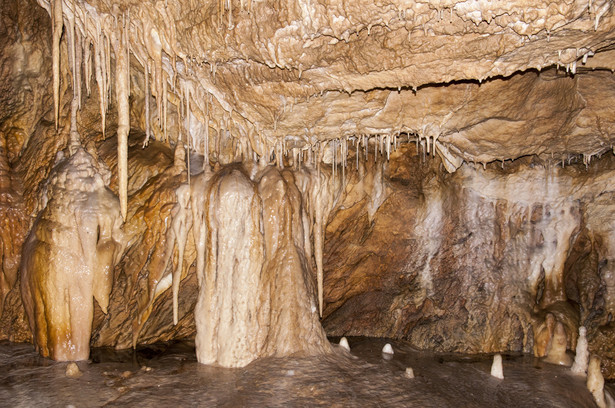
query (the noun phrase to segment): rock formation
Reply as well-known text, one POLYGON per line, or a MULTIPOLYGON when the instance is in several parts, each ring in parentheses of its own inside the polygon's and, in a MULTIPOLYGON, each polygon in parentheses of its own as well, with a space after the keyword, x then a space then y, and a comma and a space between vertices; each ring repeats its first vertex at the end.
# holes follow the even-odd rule
POLYGON ((615 7, 611 0, 542 3, 469 1, 410 3, 398 1, 236 1, 195 3, 183 0, 143 2, 65 0, 5 2, 0 12, 0 338, 35 342, 43 354, 58 359, 85 359, 90 345, 122 348, 178 338, 195 338, 201 363, 242 366, 259 357, 331 351, 325 335, 403 338, 422 349, 476 353, 527 352, 542 358, 575 349, 580 325, 585 327, 589 351, 601 356, 605 376, 615 378, 615 232, 613 196, 615 121, 612 110, 615 87, 615 7))
POLYGON ((569 366, 572 364, 572 358, 566 353, 567 347, 567 339, 566 332, 562 323, 561 322, 557 322, 551 341, 547 350, 547 354, 544 361, 554 364, 569 366))
POLYGON ((502 360, 502 356, 499 354, 494 355, 494 356, 491 368, 491 376, 496 377, 494 378, 502 379, 504 378, 503 371, 502 360))
POLYGON ((592 356, 589 363, 588 370, 587 383, 587 387, 594 397, 596 404, 599 408, 605 408, 607 407, 604 389, 604 378, 601 372, 600 365, 600 358, 596 356, 592 356))
POLYGON ((90 154, 80 148, 68 158, 60 157, 49 178, 49 182, 42 195, 41 210, 23 247, 21 269, 21 294, 36 346, 41 354, 59 361, 88 359, 93 315, 93 300, 96 299, 101 310, 106 314, 113 280, 112 270, 122 251, 122 238, 120 228, 119 207, 116 196, 107 188, 110 176, 109 171, 98 164, 90 154))
POLYGON ((300 192, 294 184, 292 174, 281 174, 276 168, 269 168, 257 176, 259 181, 255 184, 240 167, 228 167, 212 177, 210 189, 195 192, 198 196, 205 195, 205 207, 197 210, 208 214, 200 227, 206 231, 208 245, 205 256, 206 265, 195 311, 197 357, 201 363, 227 366, 244 366, 258 357, 324 353, 329 351, 330 346, 319 322, 313 285, 304 246, 309 243, 309 231, 304 230, 303 220, 306 216, 300 192))
POLYGON ((579 335, 577 341, 576 353, 575 357, 574 362, 571 368, 571 371, 577 374, 586 374, 587 370, 589 356, 588 345, 586 337, 586 328, 582 326, 579 329, 579 335))

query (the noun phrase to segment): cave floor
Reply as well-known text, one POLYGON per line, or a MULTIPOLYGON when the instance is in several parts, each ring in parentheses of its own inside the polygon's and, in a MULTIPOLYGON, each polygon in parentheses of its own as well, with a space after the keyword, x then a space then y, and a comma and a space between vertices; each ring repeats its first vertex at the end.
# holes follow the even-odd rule
POLYGON ((144 346, 135 351, 119 351, 93 348, 90 360, 77 363, 82 375, 77 378, 66 377, 67 363, 59 363, 38 356, 31 345, 0 342, 0 406, 11 407, 55 406, 60 407, 128 406, 151 407, 221 406, 230 407, 376 406, 415 407, 589 407, 595 406, 582 378, 569 374, 565 368, 550 365, 527 355, 503 355, 504 379, 499 380, 490 376, 491 357, 419 352, 400 341, 392 342, 395 352, 392 359, 384 360, 381 350, 386 341, 382 339, 349 338, 353 357, 340 350, 338 354, 316 357, 266 358, 238 370, 201 365, 196 360, 193 343, 181 342, 144 346), (413 367, 416 379, 405 378, 404 373, 407 366, 413 367))

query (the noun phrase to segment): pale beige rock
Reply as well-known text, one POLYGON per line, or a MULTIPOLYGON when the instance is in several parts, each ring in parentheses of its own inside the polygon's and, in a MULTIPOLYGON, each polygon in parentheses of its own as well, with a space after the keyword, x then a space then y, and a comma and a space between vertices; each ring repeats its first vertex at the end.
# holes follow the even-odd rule
MULTIPOLYGON (((56 0, 39 2, 52 17, 51 52, 23 41, 2 53, 13 63, 3 85, 18 77, 19 93, 39 95, 44 87, 51 95, 36 114, 18 116, 14 105, 29 105, 14 98, 1 107, 0 122, 11 168, 1 173, 18 180, 13 165, 24 175, 26 211, 4 212, 23 221, 3 227, 12 237, 3 252, 2 297, 9 296, 17 277, 16 258, 28 225, 27 214, 42 215, 32 234, 53 216, 31 204, 39 199, 38 183, 47 178, 52 157, 65 146, 66 96, 97 84, 90 98, 77 98, 82 110, 70 117, 88 125, 84 141, 100 140, 98 127, 120 136, 112 155, 118 175, 109 185, 119 193, 131 249, 114 274, 122 279, 113 305, 119 313, 95 320, 97 344, 120 346, 192 335, 190 306, 181 295, 214 278, 211 313, 227 313, 229 299, 222 298, 245 275, 221 257, 213 269, 211 246, 227 245, 229 253, 245 264, 249 277, 266 267, 274 271, 259 282, 258 294, 240 291, 239 305, 284 312, 254 324, 242 308, 235 323, 221 322, 225 338, 213 359, 224 365, 243 364, 256 356, 289 353, 299 349, 329 350, 316 315, 333 313, 368 286, 395 288, 392 302, 366 299, 364 334, 407 337, 422 345, 458 351, 491 352, 525 348, 542 356, 555 345, 555 320, 562 322, 567 333, 557 342, 574 348, 574 332, 599 292, 605 313, 594 313, 590 333, 607 354, 610 350, 610 313, 615 312, 612 171, 556 169, 583 154, 584 165, 613 148, 615 124, 612 113, 615 86, 613 50, 615 20, 612 1, 529 2, 431 1, 426 3, 313 1, 218 3, 56 0), (420 157, 438 156, 455 178, 433 177, 424 166, 414 166, 409 194, 417 199, 399 210, 388 172, 400 141, 416 141, 420 157), (148 153, 125 160, 129 127, 178 146, 176 163, 171 170, 148 153), (594 247, 597 280, 576 291, 572 264, 577 234, 584 234, 594 247), (381 236, 393 230, 398 234, 382 263, 362 277, 363 264, 374 265, 376 249, 362 252, 364 241, 346 243, 347 235, 381 236), (530 155, 553 159, 545 165, 498 172, 479 168, 471 164, 508 160, 530 155), (226 200, 210 203, 212 183, 220 188, 220 165, 243 161, 236 187, 228 186, 226 200), (474 287, 463 275, 471 265, 452 256, 470 246, 488 264, 474 287), (182 144, 191 152, 205 152, 204 169, 215 163, 216 171, 189 179, 182 144), (253 241, 235 240, 240 230, 231 219, 233 193, 249 200, 251 206, 237 211, 253 241), (345 259, 358 260, 339 272, 326 265, 337 245, 346 246, 345 259), (353 148, 378 162, 368 171, 362 155, 357 176, 348 176, 353 148), (352 206, 365 200, 367 225, 337 215, 339 211, 359 216, 352 206), (254 351, 260 335, 257 326, 275 338, 262 351, 254 351), (410 233, 394 228, 386 217, 402 219, 410 233), (440 295, 466 288, 472 296, 455 293, 448 304, 440 295), (285 310, 281 298, 296 299, 297 309, 285 310), (295 277, 292 286, 279 283, 279 276, 295 277), (309 345, 298 345, 304 325, 309 345), (58 119, 58 133, 43 128, 58 119), (411 320, 437 316, 423 325, 411 320), (559 63, 561 69, 533 72, 559 63), (254 343, 244 337, 256 331, 254 343), (214 239, 211 227, 224 236, 214 239), (502 281, 512 289, 500 291, 502 281), (281 170, 291 164, 296 171, 281 170)), ((96 299, 104 310, 111 280, 106 278, 96 299)), ((6 207, 20 194, 11 187, 6 207)), ((67 197, 47 207, 71 205, 67 197)), ((41 254, 34 269, 55 268, 43 264, 41 254)))
POLYGON ((232 367, 244 366, 259 357, 323 353, 332 350, 319 323, 309 265, 300 251, 309 232, 303 229, 302 198, 292 178, 284 178, 276 168, 267 168, 258 177, 258 182, 253 182, 239 166, 231 166, 222 169, 211 177, 209 191, 195 191, 194 194, 205 195, 206 217, 202 226, 207 234, 207 247, 205 271, 195 311, 197 356, 200 363, 232 367))
POLYGON ((495 354, 497 355, 494 355, 492 364, 491 369, 491 376, 496 377, 494 378, 502 379, 504 378, 503 371, 502 360, 502 356, 499 354, 495 354))
POLYGON ((67 365, 66 370, 66 376, 72 378, 77 378, 81 377, 82 373, 79 368, 77 364, 75 362, 71 362, 67 365))
POLYGON ((406 378, 411 379, 415 378, 415 376, 413 368, 409 367, 408 366, 405 370, 404 374, 406 378))
POLYGON ((554 364, 569 366, 572 364, 572 358, 566 353, 567 345, 567 341, 566 332, 564 326, 561 322, 557 322, 553 334, 549 347, 547 350, 547 354, 544 361, 554 364))
POLYGON ((42 210, 24 245, 21 268, 21 294, 36 346, 41 354, 57 360, 86 360, 89 356, 89 345, 93 314, 93 300, 97 301, 102 311, 106 313, 113 281, 112 269, 122 252, 122 235, 120 230, 119 205, 117 199, 107 187, 110 175, 109 171, 80 147, 71 157, 60 160, 54 169, 42 198, 41 206, 42 210))
POLYGON ((588 367, 587 372, 587 387, 594 397, 596 403, 599 408, 606 408, 607 406, 605 399, 604 386, 604 378, 601 372, 600 363, 600 358, 596 356, 591 356, 588 367))
MULTIPOLYGON (((587 67, 615 69, 614 59, 600 57, 615 40, 613 8, 610 0, 536 4, 522 0, 505 3, 455 1, 408 4, 394 0, 377 4, 364 0, 349 5, 330 0, 323 2, 282 2, 272 9, 267 2, 198 6, 186 1, 176 1, 171 8, 159 3, 151 7, 142 3, 93 0, 38 1, 57 19, 58 11, 82 33, 84 44, 93 43, 98 88, 103 130, 108 103, 106 93, 112 81, 119 81, 118 90, 126 89, 124 75, 114 77, 108 69, 111 56, 107 38, 121 38, 140 65, 138 78, 145 78, 148 65, 153 65, 152 80, 135 88, 135 100, 152 94, 157 105, 148 118, 142 117, 152 101, 143 102, 137 123, 150 135, 149 122, 158 117, 152 133, 165 139, 180 140, 180 134, 188 134, 196 151, 212 150, 219 160, 228 163, 238 156, 247 157, 254 153, 268 161, 272 155, 291 155, 291 149, 318 150, 317 142, 364 135, 394 137, 403 132, 417 135, 445 160, 446 169, 453 172, 463 160, 484 162, 512 159, 528 154, 556 153, 560 160, 571 154, 597 155, 606 152, 613 143, 610 115, 599 115, 609 106, 600 95, 612 93, 614 77, 608 72, 581 73, 581 67, 596 56, 596 63, 587 67), (557 65, 567 72, 578 73, 579 80, 560 74, 527 74, 519 78, 515 73, 557 65), (483 85, 455 81, 492 79, 483 85), (121 35, 126 16, 138 16, 127 21, 126 37, 121 35), (445 87, 431 87, 435 84, 450 84, 445 87)), ((123 48, 115 48, 115 57, 125 73, 123 48)), ((119 106, 120 121, 123 127, 126 108, 119 106)))
POLYGON ((350 347, 347 339, 345 338, 347 337, 342 337, 339 342, 339 346, 344 349, 348 351, 350 351, 350 347))
POLYGON ((571 371, 578 374, 586 374, 587 370, 589 353, 588 348, 588 344, 586 336, 586 328, 582 325, 579 329, 579 335, 577 341, 576 353, 575 357, 574 362, 571 368, 571 371))

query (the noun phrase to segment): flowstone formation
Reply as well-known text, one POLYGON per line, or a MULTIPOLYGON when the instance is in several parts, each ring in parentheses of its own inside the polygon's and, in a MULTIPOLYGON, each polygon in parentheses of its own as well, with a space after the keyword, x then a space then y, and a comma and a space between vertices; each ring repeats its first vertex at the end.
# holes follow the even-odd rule
POLYGON ((111 174, 82 148, 78 148, 69 158, 60 158, 49 178, 49 183, 43 193, 40 212, 23 247, 21 271, 21 294, 37 349, 43 355, 60 361, 88 359, 93 315, 93 298, 105 314, 107 310, 113 279, 112 270, 122 252, 121 222, 117 197, 107 188, 111 174))
POLYGON ((57 359, 85 359, 90 345, 122 348, 178 338, 195 338, 199 362, 240 367, 259 357, 328 353, 331 349, 325 334, 403 338, 422 349, 476 353, 525 352, 558 360, 576 348, 579 327, 585 327, 588 352, 601 357, 604 376, 615 377, 615 258, 613 189, 615 122, 612 110, 615 87, 615 7, 612 0, 554 2, 430 1, 422 3, 398 1, 234 1, 197 3, 188 1, 38 0, 38 4, 4 1, 0 10, 0 211, 0 295, 0 337, 28 341, 26 317, 40 352, 57 359))
POLYGON ((320 323, 309 259, 307 255, 311 254, 310 223, 306 221, 308 216, 301 193, 294 182, 294 175, 290 172, 281 173, 275 168, 265 168, 255 175, 255 184, 241 168, 229 167, 212 176, 204 185, 210 184, 209 191, 196 190, 197 194, 206 196, 205 207, 196 209, 194 213, 206 212, 206 217, 195 217, 203 223, 197 227, 205 232, 207 247, 199 297, 195 310, 197 356, 200 362, 208 364, 216 363, 225 366, 243 366, 258 357, 291 355, 298 353, 311 355, 328 352, 330 347, 320 323))

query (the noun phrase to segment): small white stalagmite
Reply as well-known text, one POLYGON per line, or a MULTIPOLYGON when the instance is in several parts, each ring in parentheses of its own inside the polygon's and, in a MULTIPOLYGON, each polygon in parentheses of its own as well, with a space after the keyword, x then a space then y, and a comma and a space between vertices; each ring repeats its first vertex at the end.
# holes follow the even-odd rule
POLYGON ((605 399, 604 388, 604 378, 601 372, 600 365, 600 358, 596 356, 592 356, 589 362, 587 374, 587 388, 592 394, 598 407, 601 408, 606 408, 607 406, 605 399))
POLYGON ((339 346, 347 350, 348 351, 350 351, 350 347, 348 341, 346 337, 342 337, 339 342, 339 346))
POLYGON ((386 343, 382 350, 382 354, 392 356, 394 353, 394 351, 390 343, 386 343))
POLYGON ((579 336, 577 342, 575 359, 571 371, 578 374, 584 374, 587 372, 589 352, 588 351, 588 344, 586 336, 586 328, 583 326, 579 326, 579 336))
POLYGON ((491 368, 491 376, 496 377, 494 378, 502 379, 504 378, 503 374, 502 357, 500 354, 495 354, 493 360, 493 362, 491 368))
POLYGON ((414 368, 408 367, 405 370, 405 374, 404 374, 406 378, 411 379, 415 378, 414 372, 413 369, 414 368))

